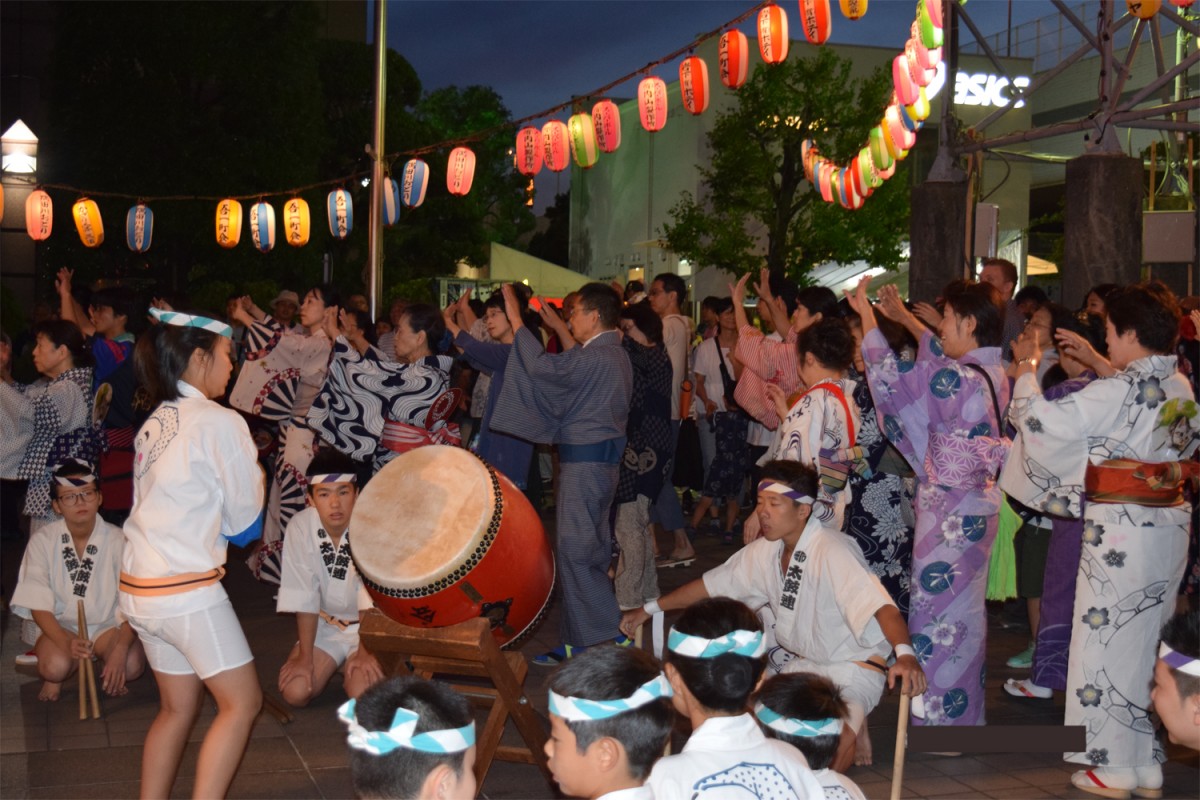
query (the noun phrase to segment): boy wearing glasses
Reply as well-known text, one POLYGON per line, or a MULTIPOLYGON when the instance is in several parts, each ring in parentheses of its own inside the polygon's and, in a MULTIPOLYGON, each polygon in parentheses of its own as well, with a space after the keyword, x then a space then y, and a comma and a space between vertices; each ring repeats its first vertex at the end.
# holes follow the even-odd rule
POLYGON ((59 698, 62 682, 73 675, 81 657, 97 657, 104 663, 100 681, 105 692, 113 696, 127 693, 126 682, 140 677, 145 665, 144 652, 128 622, 120 614, 117 607, 121 553, 124 539, 121 529, 104 521, 98 513, 103 500, 92 465, 72 458, 52 470, 51 485, 52 508, 59 517, 34 531, 26 548, 11 605, 17 616, 35 621, 41 631, 34 648, 38 661, 38 671, 44 682, 38 699, 52 702, 59 698), (88 631, 78 630, 78 600, 84 600, 88 631))

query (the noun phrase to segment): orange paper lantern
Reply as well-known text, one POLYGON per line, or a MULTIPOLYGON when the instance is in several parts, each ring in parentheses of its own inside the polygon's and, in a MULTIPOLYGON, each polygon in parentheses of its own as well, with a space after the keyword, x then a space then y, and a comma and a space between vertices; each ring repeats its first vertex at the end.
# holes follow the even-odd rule
POLYGON ((774 64, 783 62, 786 58, 789 44, 787 16, 783 9, 776 5, 772 4, 765 7, 759 12, 758 21, 758 40, 761 57, 765 63, 774 64))
POLYGON ((744 84, 748 76, 748 62, 749 50, 747 37, 739 30, 730 30, 721 35, 719 42, 719 72, 722 83, 727 87, 733 89, 738 89, 744 84))
POLYGON ((639 114, 641 123, 644 129, 652 133, 664 129, 667 118, 668 107, 665 81, 655 76, 651 76, 642 80, 639 85, 638 94, 639 114))
POLYGON ((569 134, 567 125, 560 120, 551 120, 542 127, 543 155, 543 161, 547 169, 557 173, 566 169, 570 161, 569 134))
POLYGON ((528 177, 534 176, 541 170, 543 163, 543 145, 541 131, 534 127, 526 127, 518 131, 514 156, 515 166, 519 173, 528 177))
POLYGON ((89 248, 98 248, 104 241, 104 232, 102 220, 97 204, 91 199, 84 197, 77 200, 71 209, 78 233, 83 244, 89 248))
POLYGON ((284 230, 287 243, 292 246, 301 247, 307 244, 310 238, 311 219, 309 207, 306 201, 299 197, 294 197, 285 202, 283 209, 284 230))
POLYGON ((53 214, 52 200, 46 192, 40 189, 32 192, 25 202, 27 234, 35 241, 41 241, 47 239, 50 235, 52 230, 53 214))
POLYGON ((1132 15, 1140 19, 1147 20, 1157 14, 1161 7, 1161 0, 1126 0, 1128 12, 1132 15))
POLYGON ((476 157, 471 149, 464 147, 455 147, 450 154, 447 169, 447 189, 451 195, 464 196, 471 190, 476 163, 476 157))
POLYGON ((595 128, 597 146, 602 153, 614 153, 620 145, 621 135, 620 113, 617 106, 612 100, 601 100, 594 105, 592 112, 593 123, 595 128))
POLYGON ((242 216, 242 208, 239 201, 232 199, 224 199, 218 203, 216 214, 216 241, 222 248, 231 249, 237 246, 240 240, 242 216))
POLYGON ((850 20, 857 20, 866 14, 868 5, 868 0, 840 0, 840 7, 843 15, 850 20))
POLYGON ((818 45, 824 44, 830 36, 832 27, 832 16, 829 0, 799 0, 801 27, 806 38, 810 43, 818 45))
POLYGON ((684 108, 693 115, 700 115, 707 109, 710 99, 709 79, 706 62, 699 57, 691 56, 683 60, 680 65, 680 87, 684 108))

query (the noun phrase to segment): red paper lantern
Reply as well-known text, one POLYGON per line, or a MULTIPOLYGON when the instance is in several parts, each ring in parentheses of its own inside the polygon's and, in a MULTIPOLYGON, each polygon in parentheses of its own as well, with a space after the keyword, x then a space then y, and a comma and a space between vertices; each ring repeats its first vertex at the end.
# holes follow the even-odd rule
POLYGON ((455 147, 450 154, 447 169, 447 189, 451 195, 464 196, 471 190, 476 163, 476 157, 471 149, 464 147, 455 147))
POLYGON ((909 71, 908 60, 904 54, 899 54, 893 60, 893 82, 896 95, 903 104, 912 104, 918 96, 918 87, 913 81, 909 71))
POLYGON ((566 124, 559 120, 551 120, 542 127, 543 155, 543 161, 547 169, 556 172, 561 172, 567 168, 570 158, 569 132, 566 124))
POLYGON ((866 14, 868 5, 868 0, 840 0, 840 7, 843 15, 850 20, 857 20, 866 14))
POLYGON ((614 153, 620 145, 621 135, 620 113, 617 106, 612 100, 601 100, 594 105, 592 112, 593 123, 595 128, 597 146, 602 153, 614 153))
POLYGON ((905 46, 905 59, 908 66, 909 76, 913 85, 919 88, 927 86, 936 74, 936 70, 928 70, 921 65, 916 50, 916 43, 910 39, 905 46))
POLYGON ((597 162, 599 153, 595 126, 591 115, 584 113, 578 113, 569 117, 568 128, 572 156, 576 164, 583 169, 590 169, 597 162))
POLYGON ((1195 0, 1170 0, 1170 4, 1178 8, 1188 8, 1192 6, 1195 0))
POLYGON ((665 83, 662 79, 655 76, 644 78, 639 84, 638 97, 640 120, 644 129, 652 133, 661 130, 665 125, 667 118, 667 96, 665 83))
POLYGON ((806 38, 810 43, 818 45, 824 44, 828 39, 831 33, 832 23, 832 17, 829 0, 799 0, 801 27, 806 38))
POLYGON ((822 160, 818 164, 816 173, 818 178, 818 188, 823 200, 828 203, 834 200, 832 181, 837 168, 834 165, 826 161, 822 160))
POLYGON ((749 50, 747 37, 739 30, 730 30, 721 35, 719 42, 719 67, 720 79, 725 86, 731 89, 738 89, 744 84, 748 76, 748 60, 749 50))
POLYGON ((691 56, 683 60, 680 65, 680 88, 683 104, 686 110, 693 115, 700 115, 707 109, 710 99, 709 79, 706 62, 697 56, 691 56))
POLYGON ((25 204, 26 216, 26 224, 28 235, 35 241, 42 241, 48 238, 52 232, 53 212, 53 205, 50 196, 44 191, 39 189, 32 192, 27 199, 25 204))
POLYGON ((772 3, 761 10, 758 17, 758 40, 761 57, 765 63, 774 64, 783 62, 786 58, 789 44, 787 16, 783 9, 772 3))
POLYGON ((819 154, 815 144, 812 139, 807 139, 802 142, 801 150, 802 164, 806 179, 811 182, 813 181, 813 168, 815 159, 819 154))
POLYGON ((525 127, 518 131, 514 155, 515 166, 519 173, 528 177, 534 176, 541 170, 543 162, 543 144, 541 131, 534 127, 525 127))

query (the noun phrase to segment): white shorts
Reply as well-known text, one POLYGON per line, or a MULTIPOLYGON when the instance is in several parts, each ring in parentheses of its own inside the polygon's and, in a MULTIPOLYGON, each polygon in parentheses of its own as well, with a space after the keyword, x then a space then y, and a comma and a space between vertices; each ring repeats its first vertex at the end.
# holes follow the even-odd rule
POLYGON ((782 673, 811 673, 826 677, 837 686, 848 708, 848 715, 845 721, 855 733, 859 731, 866 717, 880 701, 886 682, 886 674, 879 670, 862 666, 853 662, 844 662, 832 664, 821 664, 794 656, 783 668, 782 673))
POLYGON ((342 666, 350 654, 359 647, 359 624, 352 625, 345 629, 319 618, 314 646, 329 655, 334 661, 338 668, 342 666))
POLYGON ((129 621, 141 639, 149 664, 154 672, 172 675, 196 675, 202 680, 253 661, 253 657, 229 598, 225 598, 217 605, 177 617, 165 618, 142 618, 130 616, 129 621))

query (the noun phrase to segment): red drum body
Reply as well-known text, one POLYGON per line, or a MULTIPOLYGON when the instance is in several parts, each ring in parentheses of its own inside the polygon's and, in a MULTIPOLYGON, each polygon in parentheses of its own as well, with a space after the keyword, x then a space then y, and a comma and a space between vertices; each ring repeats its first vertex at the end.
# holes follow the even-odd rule
POLYGON ((352 556, 368 591, 381 611, 403 625, 428 628, 454 625, 481 616, 490 619, 493 636, 502 645, 515 641, 537 621, 548 604, 555 576, 554 558, 538 514, 515 484, 465 449, 431 444, 406 452, 386 465, 364 488, 356 503, 350 523, 352 556))

